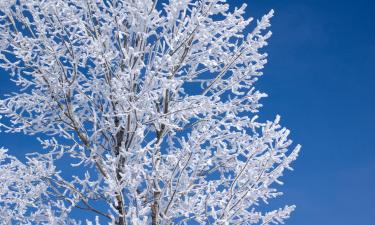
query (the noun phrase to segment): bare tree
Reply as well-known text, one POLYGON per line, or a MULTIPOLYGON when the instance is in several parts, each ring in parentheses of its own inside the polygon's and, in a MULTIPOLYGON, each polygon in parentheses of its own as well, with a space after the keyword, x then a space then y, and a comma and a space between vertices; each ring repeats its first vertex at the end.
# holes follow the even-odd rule
POLYGON ((193 222, 204 224, 259 224, 282 223, 295 207, 289 206, 270 212, 259 212, 258 205, 281 194, 274 187, 282 173, 297 156, 300 146, 288 151, 291 142, 288 138, 289 131, 279 125, 279 116, 273 121, 258 121, 259 100, 267 95, 253 88, 268 56, 260 51, 272 33, 267 30, 273 10, 260 19, 251 33, 247 31, 252 18, 244 18, 245 6, 231 10, 224 0, 172 0, 163 4, 150 0, 0 0, 0 67, 8 71, 18 90, 0 100, 1 130, 8 132, 19 132, 37 137, 45 150, 28 155, 25 163, 9 155, 5 149, 0 150, 0 219, 6 223, 70 224, 79 223, 69 218, 71 210, 81 210, 97 215, 96 224, 100 221, 118 224, 189 224, 193 222), (59 169, 58 164, 62 161, 76 168, 68 171, 59 169))

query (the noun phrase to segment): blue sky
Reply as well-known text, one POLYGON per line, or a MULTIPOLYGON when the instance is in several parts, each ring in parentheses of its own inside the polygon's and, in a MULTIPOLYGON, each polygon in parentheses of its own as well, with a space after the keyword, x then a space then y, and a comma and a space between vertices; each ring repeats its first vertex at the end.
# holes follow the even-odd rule
MULTIPOLYGON (((373 225, 375 218, 375 151, 373 142, 375 138, 375 87, 375 81, 373 65, 375 61, 375 2, 367 0, 348 1, 330 0, 248 0, 248 14, 257 18, 271 9, 275 9, 275 16, 272 21, 272 30, 274 34, 266 50, 269 54, 269 62, 264 71, 264 75, 257 84, 257 88, 269 94, 268 98, 263 100, 264 107, 260 115, 266 119, 273 119, 275 114, 281 114, 284 125, 291 129, 293 141, 304 145, 300 157, 294 164, 295 172, 288 172, 284 178, 285 184, 281 189, 285 192, 285 197, 270 203, 276 206, 286 203, 297 204, 297 209, 287 224, 292 225, 373 225)), ((39 149, 36 140, 18 135, 0 134, 0 144, 9 148, 16 149, 17 155, 39 149)), ((12 89, 2 73, 0 79, 0 95, 12 89)), ((232 0, 231 4, 238 5, 246 1, 240 0, 236 1, 232 0)))
MULTIPOLYGON (((269 55, 269 62, 264 71, 265 75, 256 86, 270 95, 263 101, 264 105, 261 115, 271 119, 275 113, 281 114, 284 125, 291 129, 294 141, 303 145, 300 157, 294 164, 295 172, 287 173, 284 179, 285 183, 283 188, 285 195, 280 202, 291 202, 297 204, 297 209, 287 224, 292 225, 371 225, 375 224, 375 151, 373 143, 375 139, 375 75, 374 71, 375 55, 375 3, 371 1, 305 0, 301 1, 295 0, 247 0, 249 14, 258 17, 272 7, 275 11, 275 16, 272 21, 273 36, 267 49, 269 55)), ((230 1, 237 4, 244 1, 230 1)))

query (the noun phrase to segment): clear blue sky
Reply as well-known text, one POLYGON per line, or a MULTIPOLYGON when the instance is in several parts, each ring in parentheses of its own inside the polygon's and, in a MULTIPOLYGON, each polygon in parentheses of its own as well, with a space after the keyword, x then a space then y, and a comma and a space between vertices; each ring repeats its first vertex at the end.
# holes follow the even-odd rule
MULTIPOLYGON (((350 1, 346 0, 247 0, 249 15, 259 16, 272 7, 275 11, 271 29, 274 34, 267 49, 270 56, 269 62, 257 87, 268 93, 269 97, 264 100, 263 116, 270 119, 276 112, 281 115, 285 126, 291 129, 293 140, 304 145, 300 157, 294 164, 295 171, 286 173, 284 188, 285 194, 280 202, 291 202, 297 204, 297 209, 287 224, 292 225, 375 225, 375 69, 375 1, 363 0, 350 1)), ((230 1, 237 5, 245 1, 230 1)))
MULTIPOLYGON (((258 88, 269 94, 268 98, 263 101, 264 107, 260 115, 267 119, 272 119, 277 112, 282 116, 284 125, 291 129, 294 141, 303 145, 302 153, 294 164, 295 172, 288 172, 284 178, 285 184, 282 188, 286 195, 270 204, 277 206, 287 202, 297 204, 297 210, 286 224, 293 225, 375 225, 375 151, 374 147, 375 133, 375 75, 374 71, 375 57, 375 2, 368 0, 347 1, 343 0, 248 0, 248 14, 258 18, 272 8, 276 11, 272 23, 272 30, 274 34, 267 49, 270 56, 269 63, 264 71, 265 75, 257 84, 258 88)), ((17 156, 38 149, 38 143, 32 139, 17 135, 0 134, 0 144, 16 151, 17 156)), ((7 81, 7 76, 0 75, 0 95, 12 89, 7 81)), ((231 4, 240 5, 244 0, 230 0, 231 4)))

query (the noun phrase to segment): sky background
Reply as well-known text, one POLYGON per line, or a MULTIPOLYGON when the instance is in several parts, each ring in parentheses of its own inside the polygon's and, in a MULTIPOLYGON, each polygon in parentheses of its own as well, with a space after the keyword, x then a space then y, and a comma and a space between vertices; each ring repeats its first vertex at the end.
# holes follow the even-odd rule
MULTIPOLYGON (((374 75, 375 51, 375 2, 368 0, 347 1, 343 0, 248 0, 247 15, 259 18, 271 9, 276 10, 271 29, 274 34, 266 50, 269 54, 269 61, 264 71, 264 75, 256 85, 261 90, 269 94, 269 98, 263 100, 264 107, 260 114, 263 119, 273 119, 276 114, 282 115, 282 124, 291 129, 293 140, 303 146, 300 158, 293 164, 295 172, 287 172, 283 179, 285 185, 280 188, 286 195, 272 202, 272 206, 281 206, 286 203, 297 205, 297 209, 286 223, 290 225, 375 225, 375 152, 374 148, 375 134, 375 79, 374 75)), ((39 146, 35 140, 21 135, 9 135, 0 133, 0 145, 17 150, 11 152, 19 156, 27 152, 38 150, 39 146)), ((6 76, 0 74, 0 95, 13 90, 6 76)), ((241 0, 228 0, 232 5, 237 6, 246 1, 241 0)))
MULTIPOLYGON (((281 114, 283 124, 292 130, 292 139, 303 146, 300 157, 294 164, 295 172, 288 172, 284 178, 285 184, 282 188, 285 194, 280 201, 297 204, 297 209, 286 224, 293 225, 375 225, 375 151, 374 147, 375 135, 375 75, 374 71, 375 57, 375 2, 360 0, 354 1, 333 0, 248 0, 248 15, 259 17, 273 7, 275 11, 271 29, 274 34, 266 50, 269 54, 269 62, 264 71, 264 75, 256 86, 270 95, 263 101, 264 105, 261 115, 272 120, 274 113, 281 114)), ((243 1, 230 1, 238 5, 243 1)))

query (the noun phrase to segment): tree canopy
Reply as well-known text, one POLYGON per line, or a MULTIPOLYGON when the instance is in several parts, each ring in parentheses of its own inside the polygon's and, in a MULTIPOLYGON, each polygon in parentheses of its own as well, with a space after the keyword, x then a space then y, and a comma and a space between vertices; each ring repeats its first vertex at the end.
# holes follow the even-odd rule
MULTIPOLYGON (((29 154, 25 162, 19 161, 4 149, 0 149, 0 219, 7 222, 49 224, 76 224, 80 220, 69 217, 74 210, 97 216, 96 223, 134 224, 261 224, 282 223, 295 207, 288 206, 269 212, 262 212, 258 205, 282 194, 275 187, 284 170, 295 160, 300 148, 299 144, 290 150, 289 130, 279 124, 280 116, 273 121, 259 120, 260 99, 267 95, 255 89, 254 84, 261 75, 268 54, 261 52, 271 34, 268 30, 273 11, 263 16, 249 33, 252 18, 244 18, 246 5, 232 10, 224 0, 171 0, 165 3, 149 0, 1 0, 0 5, 0 67, 8 71, 18 90, 0 99, 1 130, 35 136, 40 142, 43 150, 29 154), (75 169, 68 172, 57 164, 63 160, 75 169)), ((95 223, 84 213, 81 219, 88 224, 95 223)))

